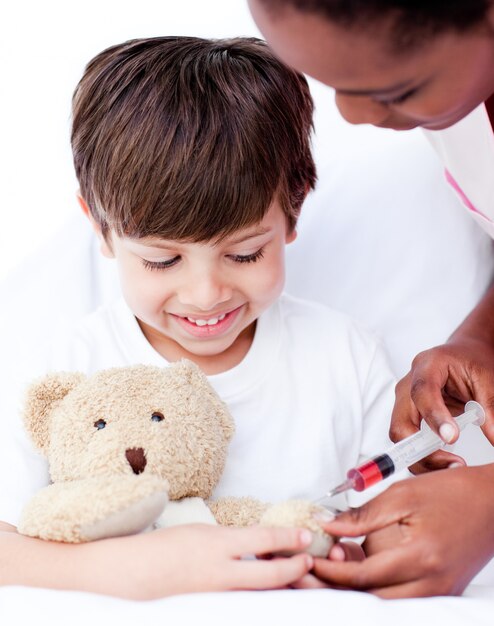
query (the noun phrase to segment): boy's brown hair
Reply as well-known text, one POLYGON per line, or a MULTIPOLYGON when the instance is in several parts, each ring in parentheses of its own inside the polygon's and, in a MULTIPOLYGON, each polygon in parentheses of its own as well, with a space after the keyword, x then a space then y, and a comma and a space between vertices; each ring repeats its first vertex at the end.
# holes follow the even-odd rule
POLYGON ((204 241, 217 240, 261 220, 275 197, 279 199, 290 229, 295 226, 306 191, 314 186, 316 175, 310 147, 313 105, 306 79, 282 64, 262 41, 252 38, 209 40, 187 37, 162 37, 130 41, 104 50, 89 63, 73 97, 72 149, 81 194, 105 235, 112 228, 118 235, 138 238, 153 236, 173 240, 204 241))

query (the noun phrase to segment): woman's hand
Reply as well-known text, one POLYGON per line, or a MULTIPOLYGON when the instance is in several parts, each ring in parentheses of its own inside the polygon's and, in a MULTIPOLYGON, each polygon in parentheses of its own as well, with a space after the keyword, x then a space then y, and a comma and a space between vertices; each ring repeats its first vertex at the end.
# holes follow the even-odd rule
MULTIPOLYGON (((362 561, 365 557, 365 552, 361 545, 355 542, 346 541, 335 543, 330 550, 327 558, 332 561, 340 562, 349 561, 362 561)), ((334 585, 329 584, 312 573, 308 573, 300 579, 290 586, 293 588, 302 589, 316 589, 334 587, 334 585)))
POLYGON ((354 536, 367 535, 366 546, 368 558, 359 562, 339 562, 316 558, 312 573, 327 586, 365 590, 385 598, 396 598, 461 594, 472 578, 494 556, 494 536, 492 532, 494 521, 494 499, 492 488, 494 477, 494 464, 436 472, 397 483, 362 507, 341 514, 335 521, 323 524, 326 531, 337 536, 354 536))
MULTIPOLYGON (((421 353, 414 359, 410 373, 398 383, 390 433, 392 440, 397 441, 416 432, 423 417, 432 430, 441 436, 445 443, 454 443, 458 438, 459 430, 451 415, 462 414, 466 401, 475 400, 483 406, 487 418, 482 429, 489 442, 494 445, 494 283, 476 307, 452 335, 446 344, 421 353)), ((412 468, 415 473, 446 467, 453 463, 466 463, 461 458, 440 450, 412 468)))
MULTIPOLYGON (((494 345, 475 339, 463 338, 421 353, 414 359, 410 373, 397 384, 396 391, 396 401, 392 416, 390 436, 393 441, 398 441, 416 432, 420 427, 422 417, 446 443, 452 443, 458 439, 459 429, 451 416, 463 413, 465 402, 474 399, 482 405, 486 413, 486 420, 482 430, 491 443, 494 444, 494 345)), ((438 451, 410 468, 415 473, 420 473, 434 469, 444 469, 453 463, 466 464, 461 457, 444 451, 438 451)))

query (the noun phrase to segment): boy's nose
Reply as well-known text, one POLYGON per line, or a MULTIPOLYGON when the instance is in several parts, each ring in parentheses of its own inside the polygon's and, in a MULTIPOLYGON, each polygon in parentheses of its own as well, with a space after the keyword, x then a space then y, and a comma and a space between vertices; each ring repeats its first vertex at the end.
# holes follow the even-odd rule
POLYGON ((367 124, 378 125, 383 124, 388 117, 390 112, 387 105, 377 102, 366 96, 358 96, 336 93, 335 97, 335 101, 340 112, 344 119, 352 124, 367 124))
POLYGON ((197 310, 206 311, 212 311, 219 305, 230 300, 232 293, 232 289, 223 281, 217 277, 202 274, 193 281, 188 281, 179 294, 179 298, 182 304, 190 306, 197 310))

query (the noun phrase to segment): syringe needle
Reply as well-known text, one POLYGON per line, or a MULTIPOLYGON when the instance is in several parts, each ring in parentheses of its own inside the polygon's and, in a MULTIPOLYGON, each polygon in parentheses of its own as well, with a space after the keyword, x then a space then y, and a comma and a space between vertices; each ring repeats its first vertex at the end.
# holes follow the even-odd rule
POLYGON ((334 488, 328 492, 321 498, 315 501, 315 504, 321 503, 326 500, 335 496, 351 489, 354 487, 354 481, 348 478, 347 480, 334 488))

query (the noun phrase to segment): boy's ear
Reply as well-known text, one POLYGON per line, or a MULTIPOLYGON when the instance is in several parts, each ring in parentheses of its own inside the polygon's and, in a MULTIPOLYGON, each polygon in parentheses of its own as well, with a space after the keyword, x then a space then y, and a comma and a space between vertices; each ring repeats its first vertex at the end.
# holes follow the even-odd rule
POLYGON ((24 412, 24 424, 31 438, 38 449, 45 452, 49 445, 51 417, 53 411, 65 397, 71 391, 85 380, 86 376, 80 373, 62 373, 48 374, 42 379, 31 384, 26 393, 24 412))
POLYGON ((298 232, 297 234, 297 230, 295 227, 290 231, 288 231, 286 235, 285 242, 287 244, 291 243, 296 239, 298 232))
POLYGON ((110 258, 114 258, 114 254, 109 243, 103 234, 100 224, 95 220, 86 202, 82 196, 78 192, 77 199, 84 213, 88 219, 100 243, 100 248, 101 252, 105 257, 110 258))

